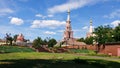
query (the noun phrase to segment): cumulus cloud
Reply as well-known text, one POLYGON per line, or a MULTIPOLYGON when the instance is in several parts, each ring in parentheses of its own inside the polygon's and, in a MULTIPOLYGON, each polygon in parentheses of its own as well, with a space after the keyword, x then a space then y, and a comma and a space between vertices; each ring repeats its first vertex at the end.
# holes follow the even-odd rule
POLYGON ((114 26, 114 27, 118 26, 119 23, 120 25, 120 20, 116 20, 114 21, 110 24, 114 26))
POLYGON ((15 12, 11 9, 9 8, 0 8, 0 15, 6 15, 10 13, 11 13, 15 12))
POLYGON ((46 33, 44 34, 55 35, 56 33, 51 31, 47 31, 43 33, 46 33))
POLYGON ((24 22, 21 18, 13 17, 12 16, 10 23, 16 25, 20 25, 24 23, 24 22))
POLYGON ((116 17, 120 17, 120 9, 116 10, 108 15, 104 15, 104 18, 110 18, 111 19, 116 17))
POLYGON ((32 28, 45 28, 43 27, 51 28, 55 28, 60 26, 65 25, 65 21, 61 21, 53 20, 34 20, 32 23, 31 29, 32 28))
POLYGON ((54 17, 52 16, 54 15, 50 14, 46 16, 41 14, 37 14, 34 16, 39 17, 43 19, 49 17, 54 17))
POLYGON ((53 17, 55 15, 50 14, 46 17, 53 17))
POLYGON ((88 28, 88 26, 85 26, 81 29, 87 30, 88 28))
POLYGON ((48 9, 48 12, 53 13, 55 13, 64 12, 68 10, 69 7, 71 10, 83 7, 89 5, 97 3, 99 0, 69 0, 69 1, 63 4, 54 6, 48 9))
POLYGON ((43 19, 47 17, 45 16, 44 16, 41 14, 37 14, 34 16, 38 17, 43 18, 43 19))

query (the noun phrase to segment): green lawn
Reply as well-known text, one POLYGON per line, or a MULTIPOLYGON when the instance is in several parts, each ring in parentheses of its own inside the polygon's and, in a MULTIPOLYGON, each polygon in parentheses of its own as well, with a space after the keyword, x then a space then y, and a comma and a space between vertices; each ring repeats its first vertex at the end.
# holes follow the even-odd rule
POLYGON ((120 59, 118 58, 109 57, 105 57, 89 56, 84 56, 77 54, 60 53, 47 53, 39 52, 41 53, 35 52, 23 52, 19 53, 6 53, 0 54, 0 68, 119 68, 120 66, 120 59))
POLYGON ((20 52, 34 52, 36 51, 28 47, 24 47, 16 46, 0 46, 0 53, 7 53, 20 52))
POLYGON ((70 49, 69 48, 70 52, 77 53, 82 53, 91 54, 95 54, 95 51, 91 50, 83 49, 70 49))

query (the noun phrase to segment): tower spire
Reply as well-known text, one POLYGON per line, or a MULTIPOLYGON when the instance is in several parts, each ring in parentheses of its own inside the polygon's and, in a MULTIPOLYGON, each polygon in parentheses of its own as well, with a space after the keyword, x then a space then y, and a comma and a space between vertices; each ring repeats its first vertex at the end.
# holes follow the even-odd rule
POLYGON ((93 31, 92 23, 92 19, 90 19, 90 25, 89 32, 92 33, 93 31))
POLYGON ((90 19, 90 26, 92 26, 92 19, 90 19))
POLYGON ((70 21, 70 10, 69 8, 67 12, 68 14, 67 21, 70 21))

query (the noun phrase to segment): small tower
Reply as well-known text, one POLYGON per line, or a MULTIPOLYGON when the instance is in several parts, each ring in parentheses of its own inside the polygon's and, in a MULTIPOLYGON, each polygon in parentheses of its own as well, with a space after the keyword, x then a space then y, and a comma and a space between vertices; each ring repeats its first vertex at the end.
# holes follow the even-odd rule
POLYGON ((87 34, 87 37, 90 37, 94 35, 92 34, 93 32, 92 20, 91 18, 90 20, 90 25, 89 30, 87 34))
POLYGON ((68 13, 66 24, 66 25, 64 33, 64 40, 68 40, 73 38, 73 32, 71 26, 70 14, 70 10, 69 8, 67 13, 68 13))

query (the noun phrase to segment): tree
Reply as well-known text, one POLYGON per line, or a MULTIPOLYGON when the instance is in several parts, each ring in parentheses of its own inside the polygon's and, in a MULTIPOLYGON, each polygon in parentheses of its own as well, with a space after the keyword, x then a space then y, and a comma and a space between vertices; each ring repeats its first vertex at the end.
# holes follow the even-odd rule
POLYGON ((51 38, 48 42, 48 47, 52 47, 58 42, 56 40, 52 38, 52 40, 51 38))
POLYGON ((15 43, 17 39, 18 34, 17 36, 17 34, 15 35, 14 35, 13 39, 15 43))
POLYGON ((117 25, 113 31, 113 37, 115 41, 116 42, 120 42, 120 23, 118 26, 117 25))
POLYGON ((38 48, 42 46, 43 44, 43 42, 41 38, 39 37, 33 41, 33 47, 38 48))
POLYGON ((12 45, 13 38, 10 36, 11 34, 6 33, 6 38, 5 36, 6 40, 6 44, 11 43, 8 45, 12 45))
POLYGON ((85 38, 80 38, 78 39, 77 40, 77 41, 82 42, 86 41, 83 39, 85 38))
POLYGON ((94 33, 96 35, 95 40, 97 43, 101 45, 101 44, 105 44, 107 42, 111 42, 112 40, 112 29, 109 25, 107 26, 100 26, 94 29, 96 30, 92 33, 94 33))
POLYGON ((48 43, 48 42, 45 38, 43 41, 43 45, 47 45, 48 43))
POLYGON ((89 44, 93 44, 93 42, 94 38, 92 37, 87 37, 84 42, 86 42, 84 43, 91 45, 89 44))
POLYGON ((93 33, 94 35, 95 33, 95 37, 94 38, 96 42, 98 44, 97 47, 98 45, 97 51, 101 50, 100 49, 101 44, 102 45, 105 46, 105 43, 110 42, 113 40, 112 37, 113 32, 112 28, 108 25, 109 26, 99 26, 96 28, 95 29, 93 33))

